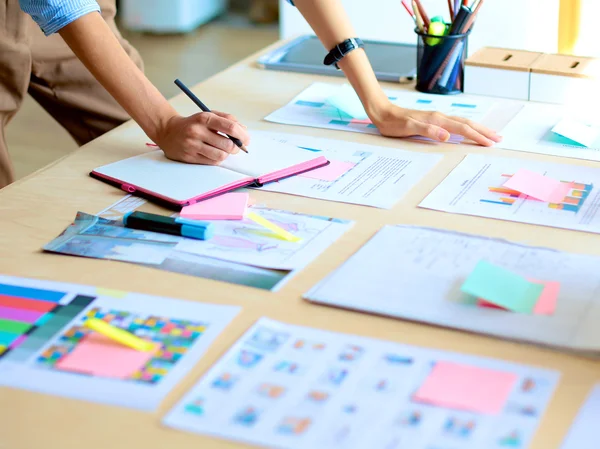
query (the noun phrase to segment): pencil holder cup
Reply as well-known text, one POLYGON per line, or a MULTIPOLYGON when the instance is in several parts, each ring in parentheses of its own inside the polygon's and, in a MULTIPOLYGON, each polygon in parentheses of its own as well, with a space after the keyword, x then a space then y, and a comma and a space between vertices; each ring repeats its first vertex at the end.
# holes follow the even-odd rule
POLYGON ((469 32, 463 34, 439 36, 427 34, 415 29, 418 41, 417 50, 417 76, 416 89, 421 92, 436 94, 457 94, 463 92, 464 72, 469 32))

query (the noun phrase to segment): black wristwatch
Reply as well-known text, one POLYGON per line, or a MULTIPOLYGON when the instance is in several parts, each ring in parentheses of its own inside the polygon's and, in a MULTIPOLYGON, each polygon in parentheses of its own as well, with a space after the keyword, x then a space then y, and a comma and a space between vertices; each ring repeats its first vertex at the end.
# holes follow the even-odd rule
POLYGON ((342 59, 349 53, 354 50, 358 48, 364 48, 364 42, 359 38, 350 38, 337 45, 325 56, 323 63, 328 66, 333 65, 339 70, 338 63, 342 59))

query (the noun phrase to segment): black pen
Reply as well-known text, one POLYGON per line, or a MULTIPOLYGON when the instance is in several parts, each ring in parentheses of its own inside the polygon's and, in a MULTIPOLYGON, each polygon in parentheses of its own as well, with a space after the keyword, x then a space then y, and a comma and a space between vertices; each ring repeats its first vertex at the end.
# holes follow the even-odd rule
MULTIPOLYGON (((211 110, 192 92, 178 79, 173 82, 202 110, 202 111, 207 112, 211 112, 211 110)), ((248 153, 248 151, 245 147, 240 140, 230 135, 226 134, 229 139, 244 152, 248 153)))

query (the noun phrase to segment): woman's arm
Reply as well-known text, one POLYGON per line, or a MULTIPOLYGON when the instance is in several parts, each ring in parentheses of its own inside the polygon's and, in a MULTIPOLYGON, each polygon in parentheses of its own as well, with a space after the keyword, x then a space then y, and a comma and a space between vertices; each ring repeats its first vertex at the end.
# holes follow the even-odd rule
POLYGON ((238 138, 245 144, 250 140, 246 129, 231 116, 220 113, 200 113, 187 117, 180 116, 163 96, 130 59, 100 14, 93 12, 79 18, 62 28, 59 33, 77 56, 103 86, 142 128, 146 133, 165 153, 169 158, 191 163, 216 164, 224 160, 228 154, 238 152, 238 147, 234 143, 216 132, 222 132, 238 138))
MULTIPOLYGON (((450 133, 462 135, 482 145, 489 146, 501 139, 495 132, 469 120, 457 117, 451 117, 435 112, 428 112, 404 109, 392 104, 382 90, 365 53, 361 48, 351 52, 338 63, 361 100, 368 115, 384 136, 397 137, 420 135, 444 142, 449 139, 450 133)), ((356 36, 352 26, 340 0, 294 0, 295 5, 313 29, 326 49, 328 51, 345 40, 356 36)))

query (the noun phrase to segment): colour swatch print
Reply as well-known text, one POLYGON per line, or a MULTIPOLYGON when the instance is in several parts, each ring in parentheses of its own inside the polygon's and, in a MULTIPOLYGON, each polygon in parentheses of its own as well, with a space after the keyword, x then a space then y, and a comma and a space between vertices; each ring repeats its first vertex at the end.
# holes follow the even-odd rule
POLYGON ((329 448, 426 449, 500 449, 515 441, 524 449, 532 438, 557 382, 557 373, 516 364, 415 347, 384 341, 290 325, 261 318, 163 419, 166 425, 180 429, 270 447, 297 449, 329 448))
MULTIPOLYGON (((215 338, 239 311, 238 307, 212 305, 88 286, 5 276, 0 276, 0 319, 2 346, 0 357, 0 385, 78 399, 146 410, 154 410, 163 398, 194 365, 215 338), (140 351, 124 345, 88 327, 85 322, 90 318, 122 330, 150 343, 150 351, 140 351)), ((223 385, 235 383, 236 378, 222 378, 223 385)))
MULTIPOLYGON (((176 364, 193 344, 206 330, 208 323, 185 321, 156 316, 144 316, 120 310, 104 310, 97 308, 93 308, 86 314, 85 319, 90 318, 100 319, 114 326, 128 331, 146 340, 157 343, 158 350, 139 365, 131 364, 131 371, 125 378, 134 382, 154 383, 159 382, 176 364)), ((52 369, 71 371, 86 374, 85 366, 73 366, 65 365, 64 360, 70 358, 80 345, 88 345, 94 332, 82 325, 75 325, 62 334, 56 343, 48 348, 39 358, 38 362, 41 366, 52 369)), ((108 362, 123 353, 123 348, 105 341, 98 344, 95 350, 97 356, 108 362)), ((128 358, 135 357, 137 351, 133 351, 128 358)), ((88 374, 94 374, 92 369, 88 374)))
POLYGON ((93 301, 94 297, 79 295, 74 297, 66 292, 27 287, 0 283, 0 360, 25 361, 42 348, 49 338, 57 334, 63 326, 74 318, 88 306, 93 301))

